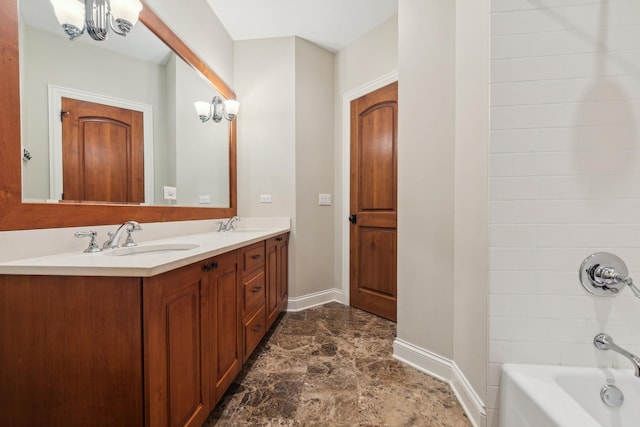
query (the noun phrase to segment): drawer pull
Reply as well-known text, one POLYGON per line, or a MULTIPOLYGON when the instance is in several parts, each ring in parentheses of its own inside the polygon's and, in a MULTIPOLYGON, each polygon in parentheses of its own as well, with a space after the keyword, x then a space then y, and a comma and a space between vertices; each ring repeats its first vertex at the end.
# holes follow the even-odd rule
POLYGON ((204 270, 206 271, 210 271, 218 268, 218 262, 216 261, 214 261, 210 263, 204 265, 204 270))
POLYGON ((256 260, 261 258, 261 255, 258 254, 256 255, 251 256, 252 259, 256 260))
POLYGON ((276 241, 281 241, 284 239, 282 237, 278 237, 277 236, 276 241))
POLYGON ((256 325, 253 329, 253 332, 258 332, 262 329, 263 325, 261 324, 256 325))
POLYGON ((252 290, 251 292, 255 293, 259 292, 262 288, 261 286, 255 286, 252 290))

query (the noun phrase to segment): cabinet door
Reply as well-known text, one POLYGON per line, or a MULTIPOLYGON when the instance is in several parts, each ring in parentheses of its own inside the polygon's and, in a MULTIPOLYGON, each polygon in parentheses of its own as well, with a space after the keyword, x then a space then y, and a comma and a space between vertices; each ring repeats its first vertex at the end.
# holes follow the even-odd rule
POLYGON ((144 308, 145 372, 146 398, 148 402, 146 409, 146 426, 178 427, 189 426, 201 426, 208 416, 209 394, 208 383, 202 362, 203 339, 204 335, 201 316, 203 284, 202 265, 199 263, 144 280, 143 290, 144 308))
POLYGON ((212 409, 240 371, 242 364, 242 347, 241 300, 238 282, 238 252, 232 252, 208 261, 207 292, 210 301, 208 314, 209 344, 208 358, 210 377, 210 395, 212 399, 210 407, 212 409))

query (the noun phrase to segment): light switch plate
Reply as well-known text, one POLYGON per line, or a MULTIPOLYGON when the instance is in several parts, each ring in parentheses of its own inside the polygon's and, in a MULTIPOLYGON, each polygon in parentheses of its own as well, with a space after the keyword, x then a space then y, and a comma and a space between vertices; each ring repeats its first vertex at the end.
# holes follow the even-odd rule
POLYGON ((167 200, 176 200, 177 198, 177 191, 176 187, 166 186, 163 187, 163 191, 164 199, 167 200))
POLYGON ((322 206, 330 206, 332 203, 332 196, 331 194, 321 193, 319 195, 319 205, 322 206))
POLYGON ((271 203, 272 201, 272 196, 267 194, 263 194, 261 195, 260 196, 260 203, 271 203))

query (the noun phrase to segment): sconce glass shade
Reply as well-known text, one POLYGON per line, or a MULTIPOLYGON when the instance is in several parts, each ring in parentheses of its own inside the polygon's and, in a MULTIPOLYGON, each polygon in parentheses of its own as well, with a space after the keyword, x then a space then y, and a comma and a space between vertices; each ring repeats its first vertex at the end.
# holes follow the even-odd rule
POLYGON ((72 40, 80 36, 86 30, 90 37, 98 41, 106 40, 110 28, 119 35, 125 36, 130 32, 137 21, 143 6, 140 0, 49 0, 53 6, 56 17, 66 33, 72 40))
POLYGON ((85 17, 85 4, 76 0, 51 0, 51 4, 53 5, 55 14, 58 21, 62 26, 67 25, 73 26, 80 30, 84 29, 85 17))
POLYGON ((211 118, 211 103, 203 101, 199 101, 194 103, 195 108, 198 115, 202 122, 205 122, 211 118))
POLYGON ((233 120, 237 114, 239 107, 239 102, 235 100, 223 100, 223 98, 219 96, 214 96, 211 103, 200 101, 194 103, 198 115, 203 123, 211 119, 217 123, 221 121, 224 118, 229 121, 233 120))
POLYGON ((224 107, 226 114, 232 118, 236 116, 238 112, 240 103, 236 100, 225 100, 224 103, 224 107))
POLYGON ((119 20, 124 20, 130 23, 132 26, 137 23, 139 14, 142 9, 142 3, 137 0, 110 0, 110 7, 111 13, 114 19, 119 20))

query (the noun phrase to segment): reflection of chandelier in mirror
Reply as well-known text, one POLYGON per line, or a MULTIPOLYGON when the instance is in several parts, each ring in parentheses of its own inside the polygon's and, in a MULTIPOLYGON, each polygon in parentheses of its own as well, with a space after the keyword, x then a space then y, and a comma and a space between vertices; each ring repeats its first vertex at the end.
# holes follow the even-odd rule
POLYGON ((130 32, 137 21, 143 4, 138 0, 49 0, 53 6, 56 17, 71 40, 75 39, 86 31, 92 39, 99 41, 106 40, 109 32, 109 26, 117 34, 125 36, 130 32))
POLYGON ((214 96, 211 102, 199 101, 194 103, 198 115, 203 123, 211 119, 215 122, 220 122, 224 116, 227 121, 232 121, 237 115, 239 108, 239 102, 236 100, 224 100, 219 96, 214 96))

